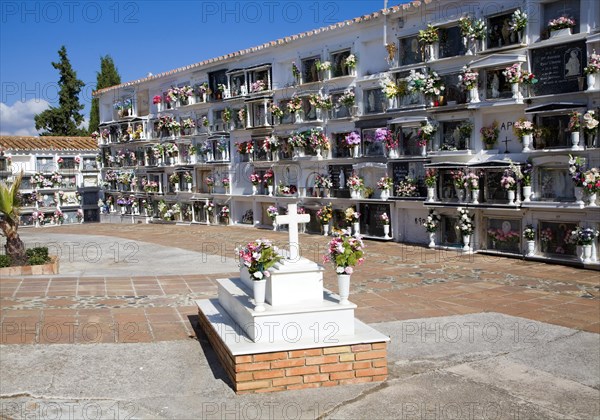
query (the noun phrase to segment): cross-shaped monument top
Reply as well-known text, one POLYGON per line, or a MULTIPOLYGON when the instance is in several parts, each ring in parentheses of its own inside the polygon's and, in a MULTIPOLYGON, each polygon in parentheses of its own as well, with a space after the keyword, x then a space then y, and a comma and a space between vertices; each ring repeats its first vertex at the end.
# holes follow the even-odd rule
POLYGON ((310 214, 298 214, 297 209, 297 204, 288 204, 288 215, 280 215, 276 216, 276 223, 279 225, 288 225, 289 241, 289 258, 293 263, 299 260, 300 253, 299 240, 299 232, 298 228, 299 224, 305 224, 310 222, 310 214))

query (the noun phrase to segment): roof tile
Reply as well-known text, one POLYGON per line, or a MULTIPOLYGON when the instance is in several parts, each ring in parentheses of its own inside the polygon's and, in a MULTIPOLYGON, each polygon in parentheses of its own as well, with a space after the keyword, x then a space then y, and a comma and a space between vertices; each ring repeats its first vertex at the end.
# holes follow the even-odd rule
POLYGON ((38 137, 22 136, 0 136, 0 147, 8 151, 22 151, 45 150, 83 151, 98 150, 97 141, 89 137, 77 137, 43 136, 38 137))

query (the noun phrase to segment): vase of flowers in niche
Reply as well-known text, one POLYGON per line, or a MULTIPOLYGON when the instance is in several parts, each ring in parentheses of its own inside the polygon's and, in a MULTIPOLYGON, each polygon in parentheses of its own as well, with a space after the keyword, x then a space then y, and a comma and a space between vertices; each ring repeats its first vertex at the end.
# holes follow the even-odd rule
POLYGON ((472 70, 468 67, 464 66, 460 75, 459 74, 459 78, 462 88, 468 92, 469 92, 469 103, 479 103, 480 101, 478 87, 478 73, 476 70, 472 70))
POLYGON ((398 86, 396 82, 388 78, 382 79, 382 86, 384 94, 388 100, 388 109, 393 109, 397 108, 397 99, 399 92, 398 86))
POLYGON ((581 113, 577 112, 578 111, 573 111, 570 115, 568 126, 568 130, 571 134, 571 141, 572 145, 571 150, 580 150, 584 147, 579 146, 580 140, 581 118, 581 113))
POLYGON ((572 29, 576 24, 575 20, 566 16, 562 16, 558 18, 553 19, 548 22, 548 29, 550 33, 550 38, 572 35, 572 29))
POLYGON ((471 237, 475 229, 472 217, 467 209, 459 207, 457 210, 459 216, 457 226, 456 224, 456 229, 461 233, 463 241, 463 251, 470 251, 471 249, 470 245, 471 241, 471 237))
POLYGON ((464 173, 462 170, 458 170, 454 171, 449 171, 452 178, 455 190, 456 195, 459 203, 463 203, 465 199, 465 190, 463 189, 464 185, 463 183, 464 173))
POLYGON ((479 204, 479 176, 473 172, 469 172, 464 176, 463 180, 463 184, 468 191, 470 191, 472 199, 472 204, 479 204))
POLYGON ((268 216, 271 220, 272 222, 273 230, 276 231, 278 227, 278 225, 276 221, 276 219, 279 214, 278 209, 277 207, 272 205, 268 207, 266 211, 268 216))
POLYGON ((513 99, 519 102, 523 100, 523 97, 520 91, 520 84, 523 80, 522 78, 521 63, 516 63, 504 69, 502 73, 505 77, 507 82, 511 83, 512 99, 513 99))
POLYGON ((355 173, 351 173, 353 174, 348 178, 346 186, 348 186, 350 190, 352 199, 357 199, 361 198, 361 194, 364 189, 364 180, 355 173))
POLYGON ((360 155, 360 148, 361 138, 358 132, 356 131, 351 131, 345 138, 345 143, 348 148, 352 151, 352 157, 357 159, 360 155))
POLYGON ((437 182, 437 177, 438 175, 436 170, 431 168, 427 168, 425 174, 424 181, 427 188, 427 202, 434 202, 436 197, 435 193, 437 182))
POLYGON ((423 225, 428 233, 429 237, 429 242, 428 247, 433 248, 436 246, 435 241, 436 237, 436 233, 439 228, 440 223, 441 219, 438 213, 434 210, 430 210, 428 215, 426 219, 423 223, 423 225))
POLYGON ((295 93, 287 103, 287 108, 289 113, 294 116, 294 123, 299 124, 303 122, 302 115, 302 99, 298 96, 295 93))
POLYGON ((507 192, 508 201, 508 205, 514 205, 515 203, 517 184, 517 180, 515 175, 510 169, 506 169, 501 179, 501 185, 507 192))
POLYGON ((587 90, 598 90, 600 83, 599 84, 600 78, 597 76, 600 72, 600 55, 596 54, 595 49, 588 59, 588 65, 584 69, 584 73, 586 74, 587 84, 587 90))
POLYGON ((305 149, 307 142, 304 136, 298 132, 294 132, 288 141, 288 146, 292 147, 293 153, 293 158, 301 158, 305 157, 305 149))
POLYGON ((499 135, 499 130, 497 121, 495 121, 489 126, 485 126, 480 129, 480 133, 486 150, 491 150, 496 143, 499 135))
POLYGON ((348 207, 345 212, 345 220, 348 227, 348 234, 350 235, 354 232, 355 237, 356 236, 360 235, 360 213, 356 211, 353 207, 348 207))
POLYGON ((328 251, 324 257, 324 262, 330 262, 334 264, 336 273, 338 277, 338 292, 340 299, 339 304, 344 305, 350 304, 349 299, 350 279, 356 265, 361 265, 364 261, 364 244, 360 238, 347 235, 342 235, 331 240, 328 247, 328 251))
POLYGON ((435 121, 431 121, 427 120, 429 121, 422 122, 420 127, 417 131, 417 144, 421 150, 421 156, 427 156, 427 145, 428 141, 432 139, 436 132, 439 124, 435 121))
POLYGON ((534 123, 523 118, 513 123, 513 131, 516 136, 522 141, 523 145, 522 153, 530 152, 531 150, 530 146, 532 145, 532 136, 535 130, 534 123))
POLYGON ((390 191, 392 190, 393 186, 393 179, 387 176, 383 176, 385 177, 381 177, 377 184, 378 189, 381 190, 380 196, 381 200, 385 201, 389 199, 390 195, 390 191))
POLYGON ((328 152, 330 147, 329 142, 327 137, 322 130, 312 129, 309 135, 308 142, 312 149, 316 151, 316 156, 318 160, 322 160, 324 156, 322 155, 325 154, 328 156, 328 152))
POLYGON ((535 243, 536 231, 532 224, 528 224, 523 231, 523 236, 526 241, 527 247, 527 256, 533 256, 535 253, 535 243))
POLYGON ((597 207, 597 195, 600 190, 600 173, 599 169, 594 167, 586 171, 582 174, 582 187, 585 192, 587 196, 588 202, 588 207, 597 207))
POLYGON ((599 122, 596 118, 596 111, 588 110, 583 116, 583 130, 585 134, 587 147, 597 147, 597 136, 598 132, 599 122))
POLYGON ((266 283, 271 274, 269 270, 271 268, 282 259, 273 245, 270 240, 260 239, 249 243, 244 247, 237 250, 241 264, 247 271, 253 284, 254 312, 265 312, 266 283))
POLYGON ((315 62, 315 66, 320 76, 320 80, 327 80, 331 78, 331 69, 332 65, 330 61, 326 61, 320 62, 322 61, 318 60, 315 62))
POLYGON ((380 219, 383 225, 384 235, 384 239, 391 239, 390 234, 390 220, 388 214, 384 212, 380 215, 380 219))
POLYGON ((579 235, 579 239, 582 244, 583 248, 583 262, 587 264, 588 263, 592 262, 592 245, 594 241, 598 236, 599 234, 598 230, 591 228, 582 228, 579 235))
POLYGON ((263 176, 263 181, 265 186, 267 186, 268 191, 268 195, 272 197, 273 196, 274 186, 274 173, 273 169, 269 168, 265 173, 263 176))
POLYGON ((531 202, 531 198, 533 194, 532 191, 532 180, 533 166, 530 160, 528 160, 522 169, 522 176, 521 182, 523 186, 523 195, 524 197, 523 202, 531 202))
POLYGON ((186 182, 187 190, 187 191, 191 193, 192 191, 193 183, 192 185, 193 179, 193 178, 190 172, 189 171, 185 171, 183 175, 184 181, 186 182))
POLYGON ((582 158, 569 155, 569 172, 574 185, 574 189, 575 203, 582 207, 584 206, 583 195, 584 169, 584 162, 582 158))
POLYGON ((274 120, 275 125, 276 124, 281 124, 282 117, 284 116, 284 111, 277 105, 273 103, 272 103, 269 108, 270 113, 274 120))
POLYGON ((323 230, 323 236, 328 236, 330 227, 329 223, 332 219, 333 215, 333 208, 331 203, 324 206, 317 211, 316 216, 323 230))
POLYGON ((533 90, 533 86, 538 83, 539 80, 537 78, 533 73, 527 71, 523 71, 522 74, 522 83, 523 85, 526 89, 526 93, 527 97, 532 97, 534 93, 533 90))
POLYGON ((428 24, 425 30, 419 30, 417 37, 418 42, 420 43, 423 50, 426 61, 431 61, 437 59, 439 44, 439 34, 438 29, 434 27, 430 24, 428 24))
POLYGON ((516 34, 518 44, 522 43, 523 39, 523 32, 527 25, 528 19, 528 15, 524 12, 518 9, 513 12, 509 23, 509 27, 511 34, 516 34))
POLYGON ((461 32, 465 48, 467 48, 465 55, 472 55, 477 52, 483 50, 482 42, 485 38, 487 28, 483 19, 476 19, 469 17, 461 17, 458 22, 461 32))
POLYGON ((398 147, 399 143, 397 138, 394 137, 392 131, 386 128, 378 128, 375 132, 374 140, 379 143, 383 143, 388 157, 390 159, 397 159, 399 156, 398 151, 398 147))
POLYGON ((252 185, 252 195, 257 195, 258 193, 258 187, 261 182, 261 178, 259 174, 255 173, 253 173, 249 175, 249 179, 252 185))

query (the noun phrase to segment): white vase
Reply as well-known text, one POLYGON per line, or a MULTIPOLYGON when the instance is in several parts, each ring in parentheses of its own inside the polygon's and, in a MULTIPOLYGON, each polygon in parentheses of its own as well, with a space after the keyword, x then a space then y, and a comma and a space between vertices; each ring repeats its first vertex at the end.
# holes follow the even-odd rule
POLYGON ((389 239, 391 238, 389 234, 390 232, 390 225, 388 224, 384 225, 383 224, 384 235, 384 239, 389 239))
POLYGON ((574 189, 575 203, 583 207, 585 203, 584 204, 583 197, 583 191, 582 187, 574 187, 574 189))
POLYGON ((427 202, 434 202, 435 200, 435 188, 433 187, 427 187, 427 202))
POLYGON ((532 188, 531 186, 523 186, 523 190, 524 202, 531 202, 532 188))
POLYGON ((254 311, 259 312, 265 312, 265 306, 264 306, 266 294, 266 286, 267 280, 263 279, 261 280, 253 280, 253 290, 254 302, 255 306, 254 311))
POLYGON ((396 97, 391 97, 393 98, 388 98, 388 108, 386 109, 393 109, 397 108, 396 99, 396 97))
POLYGON ((258 191, 258 187, 256 185, 252 185, 252 195, 257 195, 258 191))
POLYGON ((426 157, 427 155, 427 146, 426 144, 422 146, 420 146, 421 155, 422 157, 426 157))
POLYGON ((436 232, 429 232, 429 242, 428 247, 431 248, 435 248, 436 244, 435 245, 436 232))
POLYGON ((323 236, 328 236, 330 227, 329 224, 324 224, 323 226, 322 224, 323 230, 323 236))
POLYGON ((571 132, 571 139, 572 145, 571 150, 581 150, 582 148, 583 147, 579 146, 580 140, 580 132, 578 131, 574 132, 571 132))
POLYGON ((360 146, 356 145, 352 147, 352 157, 354 158, 358 158, 359 156, 359 147, 360 146))
POLYGON ((595 73, 591 73, 587 75, 587 90, 589 91, 593 90, 597 90, 596 83, 598 79, 597 75, 595 73))
POLYGON ((509 190, 507 191, 508 199, 508 205, 513 205, 515 204, 515 200, 516 194, 515 190, 509 190))
POLYGON ((338 274, 338 293, 340 297, 340 301, 339 304, 346 305, 350 303, 348 299, 349 295, 350 284, 350 280, 351 276, 347 274, 338 274))
POLYGON ((317 147, 316 152, 316 156, 318 160, 322 160, 323 158, 322 154, 322 150, 321 147, 317 147))
POLYGON ((301 158, 301 157, 305 157, 305 149, 302 147, 294 147, 293 149, 294 157, 301 158))
POLYGON ((463 203, 465 199, 465 190, 461 189, 457 189, 456 192, 458 200, 459 203, 463 203))
POLYGON ((389 199, 390 194, 389 189, 383 189, 382 191, 381 189, 380 199, 386 201, 389 199))
POLYGON ((269 196, 273 196, 274 186, 272 185, 268 185, 268 194, 269 196))
POLYGON ((121 206, 120 209, 121 215, 125 215, 126 211, 126 207, 125 206, 121 206))
POLYGON ((478 197, 479 199, 479 189, 473 189, 471 193, 472 197, 472 204, 479 204, 478 197))
POLYGON ((390 159, 397 159, 399 156, 397 148, 390 148, 392 149, 388 149, 387 154, 388 152, 388 156, 386 156, 390 159))
POLYGON ((512 83, 511 86, 512 95, 512 99, 514 99, 518 101, 522 100, 523 98, 520 91, 520 87, 519 83, 512 83))
POLYGON ((463 240, 463 251, 469 251, 470 249, 470 245, 469 247, 471 236, 472 235, 464 235, 462 236, 463 240))
POLYGON ((532 142, 532 135, 530 134, 526 134, 522 136, 523 147, 522 152, 526 153, 531 151, 530 146, 532 142))
POLYGON ((273 231, 277 231, 278 227, 278 225, 275 221, 274 219, 273 222, 273 231))
POLYGON ((534 256, 535 254, 535 241, 531 240, 528 240, 527 243, 527 256, 534 256))
POLYGON ((359 199, 360 197, 360 192, 355 190, 351 189, 351 198, 354 199, 359 199))
POLYGON ((359 236, 360 234, 360 223, 358 222, 354 222, 353 225, 354 236, 359 236))
POLYGON ((583 247, 583 262, 586 263, 586 264, 591 262, 592 260, 592 245, 590 244, 584 244, 583 247))
POLYGON ((572 34, 572 28, 563 28, 565 29, 550 30, 550 38, 560 37, 564 36, 568 36, 572 34))
POLYGON ((588 194, 588 207, 597 207, 596 201, 597 197, 597 194, 595 193, 590 193, 592 194, 588 194))
POLYGON ((299 124, 303 122, 302 119, 302 115, 300 111, 296 111, 298 112, 295 112, 294 117, 295 121, 294 122, 295 124, 299 124))
POLYGON ((192 190, 192 183, 187 183, 187 188, 188 192, 190 192, 191 194, 192 190))
POLYGON ((479 103, 480 101, 478 89, 479 88, 475 87, 469 90, 470 102, 471 103, 479 103))

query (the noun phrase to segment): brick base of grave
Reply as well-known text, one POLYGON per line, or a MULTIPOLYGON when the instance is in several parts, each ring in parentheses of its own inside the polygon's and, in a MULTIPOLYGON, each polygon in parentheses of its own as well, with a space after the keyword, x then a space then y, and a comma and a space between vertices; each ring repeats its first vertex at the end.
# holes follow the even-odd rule
POLYGON ((199 314, 199 324, 212 346, 232 383, 236 393, 256 393, 313 388, 350 384, 382 381, 387 378, 387 343, 383 341, 371 343, 335 346, 253 354, 232 355, 226 344, 200 309, 199 314))

